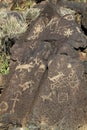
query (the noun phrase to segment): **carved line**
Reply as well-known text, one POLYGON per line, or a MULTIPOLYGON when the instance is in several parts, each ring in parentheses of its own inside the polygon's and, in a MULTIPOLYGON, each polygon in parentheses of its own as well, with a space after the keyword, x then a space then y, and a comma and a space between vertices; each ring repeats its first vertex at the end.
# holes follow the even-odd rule
POLYGON ((22 91, 17 91, 15 94, 14 92, 15 98, 11 99, 13 102, 12 111, 11 109, 10 113, 14 113, 16 111, 14 111, 17 101, 19 101, 18 97, 23 94, 20 92, 22 91))
POLYGON ((7 111, 8 107, 8 103, 4 101, 3 100, 0 104, 0 111, 2 112, 7 111))

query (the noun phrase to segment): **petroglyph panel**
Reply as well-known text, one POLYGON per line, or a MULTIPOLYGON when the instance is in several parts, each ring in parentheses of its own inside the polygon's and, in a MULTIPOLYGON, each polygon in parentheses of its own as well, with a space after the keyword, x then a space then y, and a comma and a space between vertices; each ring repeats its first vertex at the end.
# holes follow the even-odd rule
MULTIPOLYGON (((50 34, 52 35, 53 33, 54 35, 56 31, 56 34, 63 35, 67 37, 71 36, 73 34, 74 30, 72 29, 73 28, 68 25, 67 24, 62 27, 58 25, 62 24, 61 23, 61 18, 56 18, 56 17, 52 19, 47 26, 50 30, 50 34)), ((71 16, 66 16, 70 18, 70 20, 69 21, 73 19, 72 17, 74 16, 69 17, 71 16)))
MULTIPOLYGON (((16 115, 18 120, 16 124, 20 123, 22 126, 27 125, 32 121, 32 124, 27 128, 30 129, 53 130, 74 130, 76 129, 71 129, 73 124, 77 123, 77 124, 85 118, 87 114, 86 106, 87 104, 86 98, 87 100, 86 91, 84 89, 84 80, 82 80, 82 71, 83 65, 81 66, 82 62, 79 58, 78 53, 74 48, 78 48, 87 46, 83 37, 81 37, 78 27, 76 28, 75 24, 71 15, 67 15, 63 17, 59 16, 56 12, 54 7, 51 8, 51 4, 48 5, 45 5, 46 9, 45 11, 41 4, 41 6, 43 9, 41 16, 29 26, 29 29, 18 39, 16 44, 12 48, 12 57, 18 60, 15 62, 11 61, 11 69, 12 71, 8 78, 8 87, 5 92, 1 96, 0 112, 7 113, 11 115, 16 115), (44 20, 45 17, 47 17, 49 21, 44 20), (49 13, 52 9, 53 14, 49 13), (83 110, 81 111, 77 110, 80 108, 83 110), (20 45, 21 42, 21 47, 20 45), (5 96, 6 93, 6 98, 5 96)), ((45 1, 44 4, 49 3, 45 1)), ((14 121, 11 123, 14 124, 14 121)), ((9 123, 7 119, 7 123, 9 123)))
MULTIPOLYGON (((53 73, 55 73, 53 77, 50 76, 52 75, 50 71, 49 76, 48 78, 51 84, 51 88, 57 88, 62 87, 60 88, 66 87, 77 88, 78 87, 80 82, 79 79, 78 75, 75 68, 74 67, 71 63, 68 63, 64 66, 63 64, 62 66, 60 62, 60 66, 59 64, 59 62, 56 66, 56 72, 53 73), (61 71, 60 72, 61 68, 63 68, 63 65, 64 67, 65 68, 61 71)), ((62 60, 61 58, 61 62, 63 62, 62 60)))
POLYGON ((81 74, 77 73, 78 69, 78 65, 74 66, 74 64, 72 64, 69 60, 69 57, 66 57, 66 55, 64 59, 63 56, 59 56, 62 57, 58 59, 58 63, 55 57, 54 59, 55 60, 51 62, 49 66, 48 79, 47 78, 48 87, 49 89, 48 94, 44 95, 41 95, 41 97, 43 101, 47 100, 51 102, 56 98, 58 99, 58 103, 64 103, 69 101, 70 100, 69 96, 68 92, 69 93, 74 96, 77 92, 78 91, 79 91, 80 80, 78 79, 81 79, 81 74), (64 64, 63 64, 66 59, 69 62, 67 62, 64 64), (55 61, 55 65, 54 67, 54 63, 55 61), (54 72, 53 70, 54 68, 54 72))

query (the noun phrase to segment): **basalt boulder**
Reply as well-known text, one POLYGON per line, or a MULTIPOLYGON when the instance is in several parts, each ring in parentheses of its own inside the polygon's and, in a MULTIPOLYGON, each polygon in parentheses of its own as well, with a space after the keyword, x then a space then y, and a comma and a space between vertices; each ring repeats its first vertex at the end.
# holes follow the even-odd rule
POLYGON ((15 127, 23 128, 27 127, 28 130, 86 130, 87 128, 87 80, 87 57, 86 51, 87 43, 86 38, 79 25, 75 22, 75 18, 72 14, 68 14, 63 16, 59 15, 52 5, 47 2, 46 1, 40 14, 36 20, 32 22, 28 29, 19 39, 11 49, 11 53, 10 72, 6 79, 7 88, 4 89, 0 97, 0 129, 9 129, 15 126, 15 127))

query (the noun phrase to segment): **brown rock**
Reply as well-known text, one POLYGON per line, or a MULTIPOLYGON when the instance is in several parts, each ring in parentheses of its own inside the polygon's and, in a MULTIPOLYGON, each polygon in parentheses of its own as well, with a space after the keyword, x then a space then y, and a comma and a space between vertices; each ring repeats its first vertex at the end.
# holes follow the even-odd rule
POLYGON ((63 17, 60 16, 53 7, 46 2, 44 9, 36 20, 32 22, 27 31, 13 47, 11 50, 12 52, 12 58, 15 59, 15 62, 11 61, 10 67, 11 71, 7 78, 8 87, 2 94, 0 100, 0 123, 2 123, 2 127, 10 124, 20 126, 27 126, 31 130, 72 130, 83 130, 87 123, 87 78, 86 69, 84 63, 85 59, 83 60, 80 59, 79 52, 78 50, 81 48, 85 49, 87 45, 85 36, 83 34, 80 30, 79 26, 75 22, 73 15, 67 15, 63 17))

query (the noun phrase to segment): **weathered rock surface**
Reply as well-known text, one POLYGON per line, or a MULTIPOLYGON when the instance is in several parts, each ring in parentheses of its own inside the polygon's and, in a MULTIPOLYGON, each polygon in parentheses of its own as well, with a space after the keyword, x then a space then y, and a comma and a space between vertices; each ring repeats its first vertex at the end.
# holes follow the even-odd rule
POLYGON ((26 33, 21 36, 19 42, 18 40, 11 50, 12 54, 12 59, 14 59, 10 64, 10 69, 11 67, 10 73, 7 77, 7 82, 8 86, 1 95, 0 100, 0 125, 1 129, 9 129, 9 125, 14 125, 22 127, 26 126, 30 130, 83 130, 83 128, 87 128, 86 126, 87 122, 87 70, 86 65, 87 57, 84 51, 87 45, 86 39, 84 35, 81 31, 80 28, 75 21, 73 15, 66 15, 62 17, 59 15, 53 7, 46 2, 44 5, 44 9, 41 13, 39 17, 34 21, 32 23, 29 27, 26 33))

